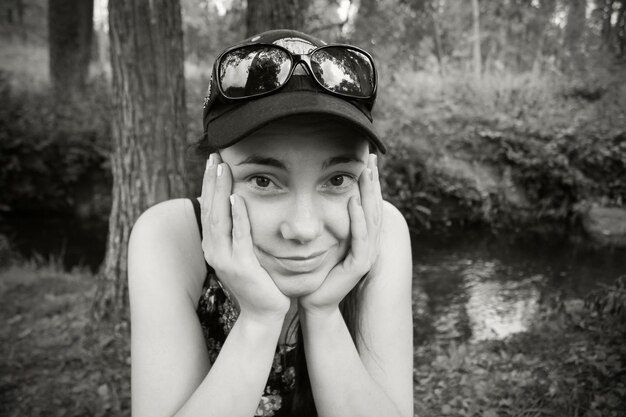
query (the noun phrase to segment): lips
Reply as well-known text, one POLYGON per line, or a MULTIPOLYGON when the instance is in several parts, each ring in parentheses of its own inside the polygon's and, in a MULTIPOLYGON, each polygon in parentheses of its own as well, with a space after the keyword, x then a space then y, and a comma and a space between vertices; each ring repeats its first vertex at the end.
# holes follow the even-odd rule
POLYGON ((324 263, 328 250, 312 253, 307 255, 277 256, 270 254, 264 251, 263 252, 277 263, 285 272, 299 274, 313 272, 324 263))

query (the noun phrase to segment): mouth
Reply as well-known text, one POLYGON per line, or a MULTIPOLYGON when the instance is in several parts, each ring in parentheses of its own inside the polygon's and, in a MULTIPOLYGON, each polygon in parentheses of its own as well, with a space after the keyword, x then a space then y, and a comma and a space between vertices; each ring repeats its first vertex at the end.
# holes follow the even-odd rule
POLYGON ((285 272, 293 274, 299 274, 312 272, 319 268, 324 263, 328 250, 321 251, 304 255, 280 256, 276 256, 264 251, 262 252, 276 262, 285 272))

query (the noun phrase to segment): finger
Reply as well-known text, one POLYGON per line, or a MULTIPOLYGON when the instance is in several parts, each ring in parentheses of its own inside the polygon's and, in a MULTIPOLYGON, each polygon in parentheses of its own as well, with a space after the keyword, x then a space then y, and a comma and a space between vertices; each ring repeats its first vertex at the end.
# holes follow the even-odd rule
POLYGON ((207 217, 210 210, 213 192, 215 185, 216 163, 215 164, 216 154, 211 153, 206 163, 206 167, 204 172, 200 199, 202 219, 206 220, 207 217))
POLYGON ((380 205, 382 208, 382 196, 380 180, 378 165, 378 159, 375 154, 371 154, 370 157, 371 165, 370 169, 372 170, 372 177, 374 192, 379 198, 380 205))
POLYGON ((218 163, 216 169, 215 187, 211 204, 211 208, 209 216, 209 222, 212 238, 215 244, 221 246, 231 248, 232 232, 231 206, 229 199, 232 187, 232 180, 230 168, 227 163, 218 163))
MULTIPOLYGON (((346 260, 349 262, 353 262, 359 264, 366 260, 369 252, 367 224, 364 211, 358 197, 353 197, 349 200, 348 208, 350 219, 351 245, 350 251, 346 260)), ((347 265, 347 267, 352 267, 351 265, 347 265)))
POLYGON ((362 205, 367 221, 368 230, 372 230, 377 227, 379 220, 378 198, 373 178, 374 173, 370 167, 367 167, 359 178, 359 187, 362 205))
POLYGON ((371 260, 375 259, 379 251, 382 222, 382 198, 378 173, 377 162, 377 158, 375 154, 370 154, 368 162, 368 166, 362 176, 360 183, 360 188, 364 213, 368 232, 369 246, 369 252, 371 260))
POLYGON ((251 234, 250 223, 245 202, 241 197, 233 193, 230 198, 232 209, 232 239, 233 251, 234 253, 243 255, 252 253, 253 244, 251 234))

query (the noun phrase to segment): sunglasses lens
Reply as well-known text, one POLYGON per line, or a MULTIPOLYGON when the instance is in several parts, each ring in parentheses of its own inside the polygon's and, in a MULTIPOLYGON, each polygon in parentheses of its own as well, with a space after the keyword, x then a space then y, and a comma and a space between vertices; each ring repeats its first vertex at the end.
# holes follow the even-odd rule
POLYGON ((315 77, 327 89, 336 93, 357 97, 369 98, 373 95, 375 84, 375 79, 373 65, 369 57, 357 50, 340 46, 330 46, 316 51, 311 57, 311 64, 315 77))
POLYGON ((228 98, 238 98, 255 96, 275 90, 284 84, 288 77, 291 66, 291 58, 286 52, 280 49, 262 45, 253 45, 234 50, 227 53, 221 58, 219 69, 219 81, 224 95, 228 98))

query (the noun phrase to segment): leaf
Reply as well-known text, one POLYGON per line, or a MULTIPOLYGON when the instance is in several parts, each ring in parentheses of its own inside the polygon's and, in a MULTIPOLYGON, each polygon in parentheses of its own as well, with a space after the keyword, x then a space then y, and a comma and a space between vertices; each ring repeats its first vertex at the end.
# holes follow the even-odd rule
POLYGON ((484 417, 498 417, 498 415, 497 411, 493 409, 489 409, 489 410, 484 411, 482 415, 484 417))

